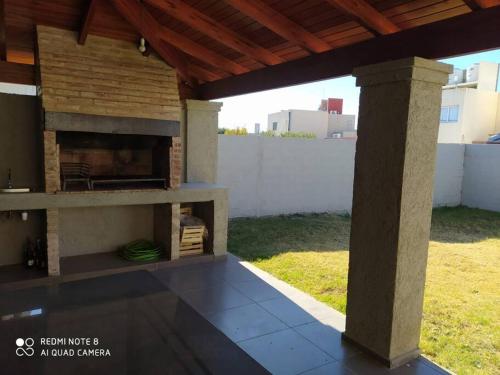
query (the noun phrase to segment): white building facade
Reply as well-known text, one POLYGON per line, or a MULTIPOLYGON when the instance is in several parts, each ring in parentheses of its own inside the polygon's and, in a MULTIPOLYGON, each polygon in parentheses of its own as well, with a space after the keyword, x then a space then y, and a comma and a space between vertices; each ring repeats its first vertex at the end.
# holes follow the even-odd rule
POLYGON ((490 135, 500 132, 500 95, 498 91, 499 64, 486 62, 482 62, 473 65, 465 70, 456 69, 450 77, 448 85, 443 87, 442 98, 441 117, 438 140, 439 143, 484 143, 490 135))
MULTIPOLYGON (((481 62, 474 64, 465 70, 457 69, 451 74, 447 85, 443 87, 441 114, 438 139, 438 143, 485 143, 490 135, 500 133, 500 93, 498 93, 500 64, 488 62, 481 62)), ((268 115, 267 130, 278 133, 297 132, 314 133, 318 139, 333 138, 356 138, 355 115, 338 114, 327 109, 323 100, 319 110, 284 110, 268 115)))
POLYGON ((330 113, 320 110, 282 110, 282 111, 274 113, 268 115, 268 123, 267 130, 278 133, 291 132, 297 132, 314 133, 318 139, 333 138, 351 138, 356 136, 355 123, 355 115, 349 115, 330 113))

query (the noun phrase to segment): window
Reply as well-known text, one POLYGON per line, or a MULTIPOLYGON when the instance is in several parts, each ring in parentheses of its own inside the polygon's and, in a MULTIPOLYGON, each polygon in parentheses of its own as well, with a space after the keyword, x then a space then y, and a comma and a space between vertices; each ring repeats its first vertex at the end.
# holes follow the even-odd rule
POLYGON ((440 122, 448 122, 449 111, 449 107, 441 107, 440 122))
POLYGON ((445 106, 441 107, 440 122, 443 123, 449 123, 456 122, 458 121, 459 113, 459 106, 455 105, 453 106, 445 106))
POLYGON ((448 122, 456 122, 458 121, 459 107, 457 106, 450 106, 449 109, 449 113, 448 122))
POLYGON ((277 131, 278 126, 278 122, 272 122, 272 129, 273 131, 277 131))

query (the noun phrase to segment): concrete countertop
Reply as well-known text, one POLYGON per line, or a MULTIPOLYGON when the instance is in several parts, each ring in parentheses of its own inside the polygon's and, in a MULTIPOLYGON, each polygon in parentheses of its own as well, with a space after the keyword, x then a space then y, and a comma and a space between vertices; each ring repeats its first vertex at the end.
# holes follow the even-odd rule
POLYGON ((29 210, 53 208, 87 207, 104 206, 133 205, 173 203, 198 202, 220 199, 227 199, 227 188, 217 185, 201 183, 187 183, 181 185, 180 189, 172 190, 155 189, 145 190, 124 190, 102 191, 61 192, 53 193, 20 193, 0 194, 0 211, 19 210, 29 210))

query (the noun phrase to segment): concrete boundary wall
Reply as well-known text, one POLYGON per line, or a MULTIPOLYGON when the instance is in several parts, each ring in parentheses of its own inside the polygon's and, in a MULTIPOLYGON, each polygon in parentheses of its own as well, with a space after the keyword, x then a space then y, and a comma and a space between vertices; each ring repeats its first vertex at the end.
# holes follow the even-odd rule
POLYGON ((500 211, 500 145, 487 145, 472 144, 466 146, 465 151, 462 199, 462 204, 471 207, 475 207, 495 211, 500 211))
POLYGON ((464 172, 463 166, 465 149, 466 145, 462 144, 438 144, 435 173, 434 184, 433 201, 434 207, 445 206, 456 206, 461 204, 462 198, 462 184, 464 172))
MULTIPOLYGON (((247 217, 286 214, 305 212, 351 212, 354 168, 355 140, 319 139, 298 139, 251 136, 231 136, 219 135, 218 174, 218 183, 229 188, 230 198, 230 217, 247 217)), ((438 147, 434 193, 434 206, 455 206, 467 203, 462 203, 462 182, 464 178, 464 154, 467 146, 459 144, 440 144, 438 147)), ((497 165, 500 163, 500 145, 498 148, 497 165)))

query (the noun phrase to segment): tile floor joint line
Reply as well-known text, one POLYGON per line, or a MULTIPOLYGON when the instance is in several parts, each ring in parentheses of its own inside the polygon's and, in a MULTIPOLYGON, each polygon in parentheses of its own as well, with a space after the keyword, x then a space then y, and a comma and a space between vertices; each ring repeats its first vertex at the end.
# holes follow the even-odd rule
MULTIPOLYGON (((307 372, 315 370, 320 368, 326 366, 336 363, 340 363, 341 362, 333 358, 333 361, 317 366, 306 370, 301 372, 295 375, 301 375, 307 373, 307 372)), ((349 371, 350 371, 352 372, 353 371, 349 369, 349 371)), ((346 366, 341 365, 344 367, 346 366)), ((333 373, 332 375, 334 375, 333 373)))
MULTIPOLYGON (((243 340, 235 341, 238 345, 247 341, 264 337, 265 336, 266 336, 281 332, 288 330, 292 329, 291 328, 287 326, 286 328, 275 330, 277 331, 270 332, 260 335, 259 335, 249 338, 243 340)), ((216 327, 218 328, 217 325, 216 327)))
MULTIPOLYGON (((340 362, 335 357, 324 350, 305 336, 293 328, 290 329, 292 329, 298 334, 313 345, 314 346, 316 347, 328 356, 332 358, 335 361, 340 362)), ((357 354, 354 354, 350 357, 353 357, 357 354)), ((315 323, 317 322, 312 322, 315 323)), ((311 322, 310 324, 312 324, 311 322)))
POLYGON ((453 374, 454 374, 451 370, 447 370, 436 363, 433 362, 429 359, 421 354, 421 357, 417 359, 424 365, 430 369, 436 372, 444 375, 453 374))
POLYGON ((276 315, 271 311, 267 309, 259 303, 256 303, 267 312, 276 318, 290 329, 292 329, 295 327, 291 326, 279 317, 276 315))
MULTIPOLYGON (((322 323, 324 326, 325 324, 316 318, 315 317, 315 321, 309 322, 304 323, 296 325, 297 326, 291 327, 295 329, 296 328, 304 327, 304 326, 317 323, 322 323)), ((336 328, 331 328, 334 329, 336 328)))
POLYGON ((253 305, 257 305, 257 303, 253 302, 247 303, 246 303, 242 305, 231 307, 228 308, 223 310, 211 312, 207 313, 207 315, 213 315, 218 314, 229 311, 234 310, 239 308, 248 306, 253 305))
POLYGON ((321 318, 301 305, 309 302, 317 303, 319 307, 323 310, 324 314, 328 315, 331 313, 341 315, 345 320, 345 315, 304 292, 292 286, 268 273, 245 261, 241 261, 240 264, 248 270, 259 277, 262 281, 267 283, 285 296, 289 300, 296 304, 315 318, 315 319, 320 320, 321 318))
MULTIPOLYGON (((354 351, 344 344, 340 335, 344 331, 345 315, 313 297, 249 263, 241 260, 234 264, 222 267, 208 267, 204 272, 202 268, 184 270, 186 279, 182 280, 182 275, 168 275, 163 283, 173 290, 168 281, 172 281, 181 287, 176 292, 180 298, 191 306, 223 335, 244 351, 258 362, 261 356, 275 355, 276 345, 281 342, 285 349, 277 350, 287 356, 302 347, 308 353, 314 353, 314 360, 299 357, 300 366, 287 367, 290 373, 298 375, 319 371, 337 371, 355 374, 359 374, 370 369, 378 373, 389 373, 388 369, 380 367, 362 352, 354 351), (204 311, 204 305, 199 303, 207 298, 210 303, 214 298, 216 303, 211 303, 215 308, 204 311), (244 304, 225 307, 224 299, 244 304), (190 295, 197 295, 192 305, 190 295), (316 358, 322 358, 324 363, 318 364, 316 358), (182 285, 189 286, 185 290, 182 285), (216 294, 223 295, 217 298, 216 294), (202 298, 205 293, 209 295, 202 298), (185 300, 184 295, 189 295, 185 300)), ((415 371, 437 375, 448 373, 422 356, 402 372, 415 371)), ((266 359, 267 365, 272 367, 281 361, 266 359)), ((230 255, 230 261, 239 259, 230 255)))
POLYGON ((275 297, 267 299, 261 300, 258 301, 252 298, 247 296, 247 298, 251 299, 255 304, 259 304, 261 302, 267 302, 275 299, 282 298, 280 297, 275 297))

